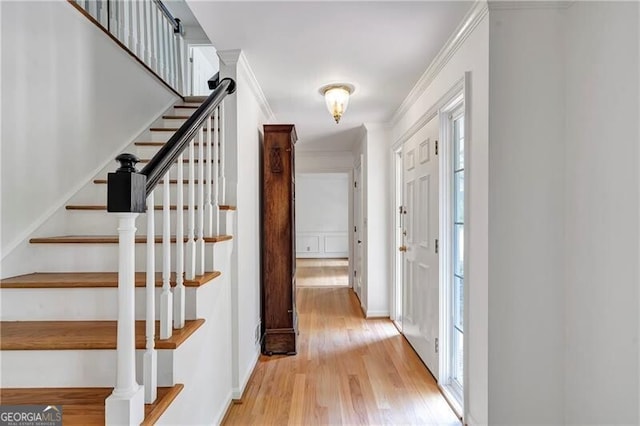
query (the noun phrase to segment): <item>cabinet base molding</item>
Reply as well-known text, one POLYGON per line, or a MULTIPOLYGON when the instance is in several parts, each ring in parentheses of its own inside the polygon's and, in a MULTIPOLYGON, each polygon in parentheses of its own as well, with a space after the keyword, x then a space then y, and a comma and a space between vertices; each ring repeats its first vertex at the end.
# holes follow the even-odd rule
POLYGON ((294 355, 297 353, 296 342, 296 330, 292 328, 288 328, 286 329, 276 329, 266 330, 262 340, 263 342, 263 353, 267 355, 279 354, 294 355))

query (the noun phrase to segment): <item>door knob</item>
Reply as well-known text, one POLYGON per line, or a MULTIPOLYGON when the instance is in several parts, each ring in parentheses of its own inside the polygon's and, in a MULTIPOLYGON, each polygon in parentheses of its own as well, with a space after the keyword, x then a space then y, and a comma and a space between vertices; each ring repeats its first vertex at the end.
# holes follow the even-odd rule
POLYGON ((403 246, 405 245, 401 246, 400 245, 399 250, 401 252, 407 252, 408 250, 407 246, 403 246))
POLYGON ((357 243, 360 244, 363 242, 361 240, 357 240, 357 243))

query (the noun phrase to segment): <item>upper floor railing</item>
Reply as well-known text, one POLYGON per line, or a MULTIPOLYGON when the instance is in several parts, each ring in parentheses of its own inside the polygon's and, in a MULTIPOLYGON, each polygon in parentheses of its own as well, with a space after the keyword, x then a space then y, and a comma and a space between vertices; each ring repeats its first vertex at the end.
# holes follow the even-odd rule
POLYGON ((173 17, 164 4, 159 0, 67 0, 104 31, 148 69, 158 76, 170 89, 180 96, 185 95, 185 70, 187 66, 187 57, 183 35, 183 27, 179 19, 173 17))

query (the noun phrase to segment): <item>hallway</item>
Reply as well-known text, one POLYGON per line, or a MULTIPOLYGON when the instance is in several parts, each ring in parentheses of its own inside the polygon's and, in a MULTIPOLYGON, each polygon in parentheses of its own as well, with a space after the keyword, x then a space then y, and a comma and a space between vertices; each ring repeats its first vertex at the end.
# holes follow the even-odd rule
POLYGON ((300 336, 297 356, 262 356, 248 385, 242 403, 232 406, 223 425, 307 425, 372 424, 456 425, 460 423, 440 393, 434 380, 408 344, 388 319, 364 320, 356 295, 350 288, 303 288, 297 290, 300 336))

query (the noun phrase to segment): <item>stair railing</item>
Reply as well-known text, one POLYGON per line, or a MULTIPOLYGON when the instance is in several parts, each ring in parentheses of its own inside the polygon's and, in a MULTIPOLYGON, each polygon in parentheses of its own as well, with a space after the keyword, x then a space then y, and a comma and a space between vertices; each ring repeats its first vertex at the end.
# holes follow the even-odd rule
POLYGON ((206 251, 205 239, 217 233, 220 196, 218 182, 223 164, 223 152, 224 142, 220 143, 221 127, 220 112, 224 98, 235 91, 235 81, 228 77, 218 82, 216 77, 216 86, 211 94, 160 149, 142 170, 138 171, 134 166, 140 161, 135 155, 126 153, 115 158, 121 164, 115 173, 108 174, 108 190, 107 211, 117 214, 119 239, 117 369, 116 386, 106 405, 107 422, 116 424, 141 423, 143 413, 143 400, 151 404, 157 397, 157 356, 155 348, 155 299, 156 265, 155 244, 162 242, 162 288, 160 300, 160 340, 170 338, 173 330, 185 326, 185 297, 184 278, 191 279, 203 274, 207 265, 213 265, 213 254, 206 251), (135 381, 135 221, 137 216, 147 211, 146 308, 146 348, 144 358, 144 390, 135 381), (170 172, 173 168, 177 179, 175 223, 175 288, 171 291, 172 256, 170 172), (162 238, 155 237, 154 193, 162 181, 162 238), (184 233, 184 153, 188 149, 188 218, 186 239, 184 233), (195 144, 199 149, 195 157, 195 144))
POLYGON ((67 0, 78 8, 91 20, 119 43, 126 50, 160 78, 168 86, 178 95, 185 93, 184 70, 187 64, 187 58, 183 36, 184 30, 180 20, 174 17, 160 0, 67 0))

